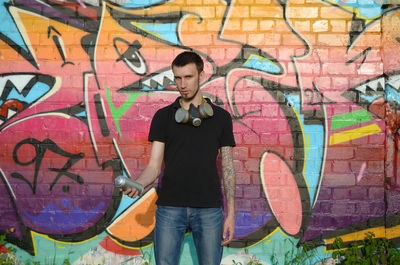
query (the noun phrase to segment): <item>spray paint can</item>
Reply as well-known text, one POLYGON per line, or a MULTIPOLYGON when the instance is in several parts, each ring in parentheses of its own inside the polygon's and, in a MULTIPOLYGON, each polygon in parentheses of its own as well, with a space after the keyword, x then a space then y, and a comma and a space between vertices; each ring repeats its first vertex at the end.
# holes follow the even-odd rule
POLYGON ((131 179, 124 176, 119 176, 115 178, 115 187, 125 190, 128 188, 136 189, 139 193, 139 195, 142 193, 144 188, 143 185, 131 179))

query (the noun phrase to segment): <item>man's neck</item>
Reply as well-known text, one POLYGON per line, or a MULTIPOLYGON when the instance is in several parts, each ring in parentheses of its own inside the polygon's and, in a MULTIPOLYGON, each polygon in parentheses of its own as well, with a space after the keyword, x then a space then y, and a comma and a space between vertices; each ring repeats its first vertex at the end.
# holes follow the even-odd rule
POLYGON ((196 107, 197 107, 202 104, 203 100, 203 96, 201 92, 199 92, 195 97, 189 100, 185 100, 185 99, 181 97, 180 99, 180 103, 183 108, 187 110, 189 109, 190 104, 192 104, 196 107))

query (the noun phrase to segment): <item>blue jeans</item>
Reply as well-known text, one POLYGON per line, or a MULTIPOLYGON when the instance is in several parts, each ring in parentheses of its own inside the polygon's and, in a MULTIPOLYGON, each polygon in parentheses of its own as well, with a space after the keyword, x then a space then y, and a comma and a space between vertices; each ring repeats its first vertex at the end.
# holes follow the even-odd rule
POLYGON ((154 248, 156 265, 178 265, 180 256, 181 248, 185 233, 189 229, 192 233, 193 238, 199 262, 199 265, 219 265, 222 257, 222 246, 221 246, 223 227, 223 213, 222 208, 199 208, 181 207, 157 206, 156 215, 156 223, 154 231, 154 248))

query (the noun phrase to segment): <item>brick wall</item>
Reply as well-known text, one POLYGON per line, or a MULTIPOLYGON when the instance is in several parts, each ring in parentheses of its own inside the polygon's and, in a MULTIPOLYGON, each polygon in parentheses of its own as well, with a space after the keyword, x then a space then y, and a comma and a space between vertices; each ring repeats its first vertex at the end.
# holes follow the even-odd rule
MULTIPOLYGON (((0 49, 0 178, 0 230, 16 248, 15 255, 20 261, 61 263, 66 259, 75 264, 139 264, 153 255, 152 235, 156 196, 155 187, 149 187, 143 197, 132 199, 123 196, 113 185, 114 176, 125 175, 135 179, 147 163, 151 147, 146 137, 155 110, 171 103, 179 95, 175 90, 170 63, 179 52, 192 49, 204 58, 206 75, 202 83, 203 94, 228 111, 232 117, 235 138, 234 163, 237 175, 236 216, 236 233, 233 243, 224 249, 223 264, 233 264, 232 260, 244 262, 253 256, 268 265, 277 257, 279 264, 285 264, 285 254, 291 250, 299 251, 295 244, 306 242, 314 243, 319 259, 330 258, 329 248, 333 238, 340 236, 349 242, 360 240, 367 231, 398 241, 398 212, 400 208, 398 137, 400 121, 397 117, 400 102, 398 64, 400 14, 395 3, 379 1, 304 0, 168 1, 145 0, 108 2, 77 2, 7 0, 1 1, 0 49)), ((190 233, 184 240, 181 264, 196 264, 190 233)))

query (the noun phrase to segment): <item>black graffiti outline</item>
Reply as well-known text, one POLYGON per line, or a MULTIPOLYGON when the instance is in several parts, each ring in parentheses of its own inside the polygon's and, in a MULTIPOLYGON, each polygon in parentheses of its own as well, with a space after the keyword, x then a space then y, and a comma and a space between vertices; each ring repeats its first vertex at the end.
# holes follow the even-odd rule
POLYGON ((370 46, 369 48, 368 48, 364 50, 360 53, 352 58, 346 62, 345 63, 346 67, 347 66, 352 63, 354 62, 363 56, 363 58, 360 65, 359 64, 358 69, 360 69, 362 65, 366 60, 368 56, 372 49, 370 46))
POLYGON ((137 39, 131 43, 126 40, 118 37, 113 39, 113 45, 115 50, 118 55, 116 62, 123 61, 130 70, 140 76, 146 75, 148 71, 148 67, 145 59, 140 52, 141 47, 142 49, 142 45, 137 39), (121 54, 119 50, 119 42, 126 44, 129 47, 121 54))
POLYGON ((51 184, 49 190, 51 191, 59 179, 64 175, 75 181, 79 184, 84 184, 84 180, 80 175, 74 174, 68 171, 74 164, 84 157, 84 153, 73 154, 66 151, 60 148, 56 143, 49 139, 46 139, 42 141, 32 138, 28 138, 21 141, 16 145, 14 149, 13 154, 14 161, 18 164, 23 166, 27 166, 35 162, 35 169, 34 173, 33 184, 26 178, 18 172, 12 172, 11 177, 21 180, 28 184, 34 194, 36 194, 36 191, 38 175, 41 165, 42 160, 47 150, 49 150, 59 155, 69 158, 62 168, 48 168, 50 171, 59 172, 51 184), (25 162, 19 161, 17 153, 20 147, 27 144, 31 145, 35 148, 36 156, 29 161, 25 162))
POLYGON ((315 90, 313 90, 309 88, 304 90, 304 94, 307 95, 307 98, 310 98, 307 104, 311 106, 318 105, 332 104, 336 104, 336 102, 332 100, 325 96, 324 95, 318 88, 314 82, 313 81, 313 86, 315 90), (317 100, 315 103, 314 100, 314 96, 315 96, 317 100))
POLYGON ((63 49, 62 50, 62 46, 59 35, 60 36, 62 36, 63 35, 52 26, 49 26, 48 29, 48 39, 51 36, 63 61, 63 64, 60 66, 63 67, 68 64, 75 65, 74 63, 70 61, 66 61, 66 56, 63 49), (53 31, 57 34, 51 34, 51 33, 53 31))

